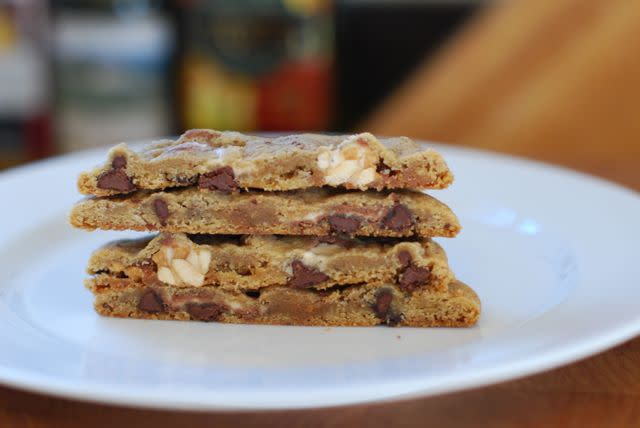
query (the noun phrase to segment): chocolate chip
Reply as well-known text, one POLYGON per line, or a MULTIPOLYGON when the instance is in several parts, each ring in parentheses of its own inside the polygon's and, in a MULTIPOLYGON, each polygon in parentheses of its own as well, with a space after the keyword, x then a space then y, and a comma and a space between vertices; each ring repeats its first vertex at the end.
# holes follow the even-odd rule
POLYGON ((103 189, 114 190, 121 192, 130 192, 136 189, 136 187, 126 173, 121 167, 116 169, 112 169, 99 175, 97 179, 97 187, 103 189))
POLYGON ((120 169, 126 167, 127 163, 126 157, 122 156, 116 156, 112 161, 112 168, 115 169, 120 169))
POLYGON ((147 289, 142 295, 139 300, 137 307, 139 310, 150 313, 157 313, 164 312, 164 303, 161 297, 158 293, 151 289, 147 289))
POLYGON ((195 320, 204 321, 214 321, 218 320, 223 310, 222 306, 215 303, 188 303, 186 306, 186 310, 195 320))
POLYGON ((401 267, 405 268, 409 266, 412 260, 411 252, 404 250, 398 253, 398 259, 401 265, 401 267))
POLYGON ((386 319, 387 315, 389 312, 391 306, 391 302, 393 298, 393 295, 391 291, 387 289, 381 289, 376 295, 376 300, 373 308, 376 316, 382 319, 386 319))
POLYGON ((387 229, 390 229, 396 231, 403 231, 408 229, 412 227, 414 223, 413 217, 411 212, 405 205, 401 204, 395 204, 388 212, 382 220, 382 226, 387 229))
POLYGON ((333 232, 337 232, 341 233, 352 234, 359 229, 362 219, 358 217, 352 216, 348 216, 339 214, 335 214, 327 217, 330 227, 333 232))
POLYGON ((127 159, 123 156, 116 156, 112 161, 112 169, 99 175, 97 179, 97 184, 98 188, 110 190, 115 190, 121 192, 131 192, 136 188, 124 170, 127 164, 127 159))
POLYGON ((198 183, 199 187, 202 188, 212 190, 218 190, 226 193, 230 193, 238 188, 233 169, 228 166, 200 175, 198 183))
POLYGON ((162 198, 158 198, 153 201, 154 210, 162 226, 167 226, 167 220, 169 216, 169 211, 167 203, 162 198))
POLYGON ((429 268, 419 267, 414 265, 410 265, 403 271, 399 278, 399 284, 402 289, 410 292, 423 285, 426 285, 430 281, 431 277, 431 271, 429 268))
POLYGON ((288 283, 289 286, 296 288, 309 288, 321 283, 329 279, 329 276, 313 268, 308 267, 298 260, 294 260, 291 265, 292 267, 292 276, 288 283))
POLYGON ((397 313, 392 309, 391 304, 393 297, 391 290, 387 289, 381 289, 375 295, 376 299, 372 307, 373 310, 376 316, 381 319, 384 323, 390 326, 396 326, 402 319, 402 315, 397 313))

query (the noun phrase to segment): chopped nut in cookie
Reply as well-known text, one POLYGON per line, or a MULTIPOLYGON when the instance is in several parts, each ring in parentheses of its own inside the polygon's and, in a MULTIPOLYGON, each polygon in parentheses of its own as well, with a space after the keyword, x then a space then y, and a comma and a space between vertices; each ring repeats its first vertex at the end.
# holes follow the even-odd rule
POLYGON ((361 136, 354 136, 344 141, 333 150, 326 149, 325 151, 321 152, 317 159, 317 165, 325 173, 325 182, 330 185, 350 184, 356 187, 363 188, 367 185, 375 180, 378 175, 377 168, 379 161, 378 155, 370 148, 366 140, 362 139, 361 136))
POLYGON ((165 242, 160 251, 153 256, 154 261, 158 267, 157 275, 159 280, 170 285, 185 285, 198 287, 202 286, 211 261, 211 252, 204 248, 196 249, 186 245, 181 245, 174 241, 165 242))

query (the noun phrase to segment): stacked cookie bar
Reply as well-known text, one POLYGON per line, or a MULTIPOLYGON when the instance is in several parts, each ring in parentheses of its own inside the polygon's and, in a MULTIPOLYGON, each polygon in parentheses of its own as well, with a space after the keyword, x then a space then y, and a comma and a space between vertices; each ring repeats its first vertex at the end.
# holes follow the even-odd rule
POLYGON ((159 232, 144 239, 115 241, 95 251, 89 262, 87 286, 95 295, 95 309, 102 315, 122 317, 297 325, 348 325, 471 326, 478 320, 481 305, 474 291, 453 276, 445 252, 431 237, 454 237, 461 228, 456 217, 446 205, 417 190, 446 188, 454 177, 439 154, 404 137, 379 139, 368 133, 346 136, 304 134, 270 138, 207 130, 191 130, 176 140, 157 141, 135 151, 123 143, 113 148, 105 165, 79 175, 78 187, 88 197, 76 204, 70 215, 71 224, 82 229, 130 230, 159 232))

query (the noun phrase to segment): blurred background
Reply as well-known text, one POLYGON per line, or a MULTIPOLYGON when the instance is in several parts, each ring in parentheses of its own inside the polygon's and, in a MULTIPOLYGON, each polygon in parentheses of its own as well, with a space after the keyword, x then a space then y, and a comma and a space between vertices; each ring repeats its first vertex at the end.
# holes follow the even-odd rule
POLYGON ((581 0, 521 0, 499 1, 463 0, 63 0, 0 0, 0 168, 55 154, 118 142, 174 135, 195 127, 249 131, 320 131, 349 132, 366 129, 379 134, 398 134, 507 152, 554 162, 602 175, 640 189, 640 51, 640 3, 636 0, 599 1, 581 0))

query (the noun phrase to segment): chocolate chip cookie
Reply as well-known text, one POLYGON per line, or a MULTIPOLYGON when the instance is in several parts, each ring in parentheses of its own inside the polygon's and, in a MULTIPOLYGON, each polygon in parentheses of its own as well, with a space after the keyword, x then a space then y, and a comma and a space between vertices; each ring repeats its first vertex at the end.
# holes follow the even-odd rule
POLYGON ((228 194, 217 192, 205 192, 193 187, 176 190, 152 192, 140 191, 127 196, 105 197, 91 197, 79 202, 72 210, 70 218, 71 224, 77 227, 87 229, 125 230, 220 234, 254 234, 323 235, 340 234, 355 236, 410 237, 456 236, 460 229, 458 219, 446 205, 423 193, 410 191, 338 191, 326 188, 281 192, 252 191, 228 194))
POLYGON ((365 326, 466 327, 474 325, 480 316, 480 301, 473 290, 455 278, 442 248, 431 237, 456 237, 462 226, 447 205, 418 190, 446 188, 454 178, 440 154, 405 137, 377 138, 368 133, 346 136, 305 134, 276 137, 261 137, 209 130, 190 130, 176 140, 159 141, 135 149, 123 143, 113 148, 102 166, 79 175, 79 192, 89 196, 72 207, 70 224, 83 229, 151 231, 160 233, 144 238, 115 241, 95 251, 89 261, 86 287, 94 294, 96 311, 105 316, 152 319, 212 321, 231 323, 330 326, 365 326))
POLYGON ((363 283, 321 290, 277 285, 244 292, 233 291, 214 286, 186 287, 149 285, 131 278, 99 275, 87 281, 86 286, 96 295, 95 308, 98 313, 106 316, 130 318, 211 321, 231 323, 330 326, 371 326, 378 325, 424 327, 469 327, 476 323, 480 314, 480 302, 475 292, 460 281, 454 280, 448 284, 444 291, 422 288, 410 292, 404 291, 395 284, 379 283, 363 283))
POLYGON ((408 241, 398 239, 378 240, 374 239, 340 238, 333 236, 317 237, 241 235, 192 235, 164 233, 154 237, 115 241, 94 252, 87 269, 90 274, 105 277, 126 278, 152 286, 169 286, 191 288, 213 286, 227 290, 241 292, 273 286, 283 286, 295 289, 309 289, 324 290, 339 286, 366 283, 383 283, 394 284, 403 291, 410 292, 423 288, 444 291, 453 278, 444 252, 438 244, 429 239, 408 241))
POLYGON ((209 130, 189 130, 178 139, 160 141, 135 149, 123 143, 112 148, 104 165, 81 174, 78 181, 78 189, 85 195, 104 196, 129 193, 138 189, 157 190, 178 187, 195 186, 202 189, 227 193, 249 188, 271 191, 291 190, 325 186, 364 190, 371 189, 438 189, 447 187, 454 178, 440 154, 405 137, 378 138, 368 133, 344 136, 302 134, 277 137, 262 137, 246 135, 235 132, 224 132, 209 130))

